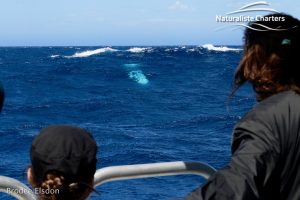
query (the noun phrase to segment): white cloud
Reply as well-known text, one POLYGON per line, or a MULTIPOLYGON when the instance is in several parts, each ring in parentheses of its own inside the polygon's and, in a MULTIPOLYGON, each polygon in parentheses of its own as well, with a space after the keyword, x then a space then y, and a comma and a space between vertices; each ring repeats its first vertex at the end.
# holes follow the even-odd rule
POLYGON ((168 7, 170 10, 188 10, 192 9, 191 7, 183 3, 179 0, 177 0, 175 3, 168 7))

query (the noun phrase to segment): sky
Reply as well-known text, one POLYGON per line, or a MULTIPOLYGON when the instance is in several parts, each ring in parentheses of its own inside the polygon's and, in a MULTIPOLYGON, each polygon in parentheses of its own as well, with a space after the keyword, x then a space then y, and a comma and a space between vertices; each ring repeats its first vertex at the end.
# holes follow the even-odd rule
MULTIPOLYGON (((124 46, 175 45, 200 45, 208 43, 218 45, 241 45, 242 41, 243 29, 222 28, 225 24, 216 21, 216 15, 220 15, 225 16, 228 12, 233 11, 249 3, 258 2, 251 0, 209 0, 205 1, 195 0, 53 0, 49 1, 41 0, 0 0, 0 46, 124 46)), ((300 0, 269 0, 270 8, 293 15, 295 17, 300 18, 300 0)))

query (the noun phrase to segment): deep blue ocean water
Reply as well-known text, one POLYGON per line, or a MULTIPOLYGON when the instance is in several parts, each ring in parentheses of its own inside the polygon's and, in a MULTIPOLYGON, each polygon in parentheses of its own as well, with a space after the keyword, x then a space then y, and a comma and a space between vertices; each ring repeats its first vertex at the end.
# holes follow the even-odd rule
MULTIPOLYGON (((6 98, 4 108, 0 118, 0 175, 10 176, 27 184, 25 172, 30 163, 29 150, 31 142, 41 129, 51 124, 71 124, 88 129, 94 136, 99 147, 97 169, 108 166, 173 161, 199 161, 207 163, 218 169, 226 165, 230 158, 231 133, 235 123, 252 107, 255 102, 253 93, 248 85, 241 89, 231 100, 229 105, 226 104, 231 88, 233 74, 243 53, 238 47, 224 48, 189 46, 169 46, 167 47, 5 47, 0 48, 0 78, 6 90, 6 98)), ((182 176, 177 176, 130 180, 107 183, 97 188, 102 195, 91 194, 90 199, 116 200, 121 199, 138 199, 142 200, 175 199, 183 197, 202 183, 204 179, 192 175, 182 176)), ((12 199, 5 195, 1 195, 0 199, 12 199)))

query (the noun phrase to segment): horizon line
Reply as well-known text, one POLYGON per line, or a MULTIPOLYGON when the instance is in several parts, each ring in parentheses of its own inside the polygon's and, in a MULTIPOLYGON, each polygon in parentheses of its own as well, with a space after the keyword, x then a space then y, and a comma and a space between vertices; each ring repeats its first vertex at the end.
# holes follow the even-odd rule
POLYGON ((168 47, 175 46, 201 46, 206 44, 210 44, 216 46, 243 46, 243 44, 218 44, 210 43, 206 43, 204 44, 175 44, 157 45, 158 44, 150 45, 0 45, 0 48, 11 47, 150 47, 148 46, 155 47, 160 47, 164 46, 168 47))

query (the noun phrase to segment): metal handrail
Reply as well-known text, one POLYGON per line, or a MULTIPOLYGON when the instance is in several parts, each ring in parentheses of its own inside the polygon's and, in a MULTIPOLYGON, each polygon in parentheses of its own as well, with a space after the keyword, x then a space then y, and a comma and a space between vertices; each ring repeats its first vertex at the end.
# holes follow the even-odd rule
POLYGON ((180 175, 185 174, 190 174, 199 175, 207 179, 217 171, 214 168, 206 164, 198 162, 189 162, 178 161, 174 162, 168 162, 160 163, 144 164, 128 165, 107 167, 97 170, 94 176, 94 187, 98 186, 105 183, 113 181, 124 180, 138 178, 142 178, 162 176, 180 175))
POLYGON ((9 177, 4 176, 0 176, 0 192, 3 192, 8 194, 20 200, 37 200, 37 198, 36 196, 31 189, 24 184, 17 180, 9 177))
MULTIPOLYGON (((97 170, 94 176, 94 187, 98 186, 105 183, 113 181, 140 178, 154 177, 161 176, 168 176, 175 175, 190 174, 199 175, 207 179, 217 171, 214 168, 206 164, 198 162, 189 162, 178 161, 174 162, 155 163, 147 164, 141 164, 131 165, 115 166, 102 168, 97 170)), ((37 198, 33 191, 28 187, 26 185, 15 179, 3 176, 0 176, 0 191, 8 194, 20 200, 37 200, 37 198)))

